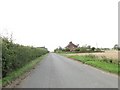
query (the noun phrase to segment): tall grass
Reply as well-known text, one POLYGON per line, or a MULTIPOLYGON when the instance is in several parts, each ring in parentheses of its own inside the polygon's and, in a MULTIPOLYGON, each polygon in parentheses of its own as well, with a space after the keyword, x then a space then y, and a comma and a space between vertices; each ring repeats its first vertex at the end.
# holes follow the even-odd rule
POLYGON ((66 57, 72 58, 86 64, 88 64, 101 69, 112 73, 118 74, 120 71, 118 68, 118 66, 119 66, 117 61, 110 59, 104 57, 100 58, 94 55, 85 55, 81 56, 77 55, 71 55, 73 56, 68 56, 66 57))

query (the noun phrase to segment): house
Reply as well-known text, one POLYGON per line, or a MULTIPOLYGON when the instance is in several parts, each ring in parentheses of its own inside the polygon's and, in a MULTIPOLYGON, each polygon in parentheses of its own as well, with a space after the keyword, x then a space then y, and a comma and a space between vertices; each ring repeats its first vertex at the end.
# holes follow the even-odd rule
POLYGON ((77 45, 76 45, 71 42, 69 42, 69 44, 64 48, 71 50, 69 51, 74 51, 78 48, 79 44, 77 45))

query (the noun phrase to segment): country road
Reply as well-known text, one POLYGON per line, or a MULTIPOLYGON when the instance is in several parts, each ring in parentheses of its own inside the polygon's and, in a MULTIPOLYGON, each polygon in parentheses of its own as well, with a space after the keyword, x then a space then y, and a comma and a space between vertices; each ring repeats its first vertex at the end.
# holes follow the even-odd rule
POLYGON ((86 65, 74 60, 66 58, 66 57, 53 53, 50 53, 41 61, 31 73, 28 77, 27 77, 17 86, 15 87, 20 88, 118 88, 118 79, 116 75, 113 75, 102 71, 87 65, 86 65))

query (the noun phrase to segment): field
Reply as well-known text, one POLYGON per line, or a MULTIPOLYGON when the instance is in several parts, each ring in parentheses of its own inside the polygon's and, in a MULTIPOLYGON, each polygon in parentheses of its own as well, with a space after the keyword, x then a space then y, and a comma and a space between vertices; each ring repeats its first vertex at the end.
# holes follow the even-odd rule
POLYGON ((73 53, 63 54, 69 58, 71 58, 75 60, 79 61, 83 63, 88 64, 97 68, 99 68, 105 71, 117 74, 120 72, 118 68, 118 53, 120 53, 120 50, 119 52, 114 50, 111 50, 107 51, 99 53, 73 53))
POLYGON ((120 50, 119 52, 115 50, 107 50, 107 51, 99 53, 78 53, 66 54, 71 56, 72 55, 87 55, 91 54, 99 57, 105 57, 111 59, 118 60, 118 52, 120 55, 120 50))

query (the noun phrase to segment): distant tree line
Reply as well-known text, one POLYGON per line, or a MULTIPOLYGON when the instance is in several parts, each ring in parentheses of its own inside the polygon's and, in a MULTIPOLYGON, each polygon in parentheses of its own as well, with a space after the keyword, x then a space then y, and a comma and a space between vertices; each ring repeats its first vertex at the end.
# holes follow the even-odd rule
MULTIPOLYGON (((76 48, 74 51, 71 52, 81 53, 90 52, 101 52, 103 51, 99 48, 91 47, 89 44, 88 46, 84 46, 76 48)), ((56 52, 70 52, 70 51, 68 48, 64 48, 61 47, 57 48, 53 51, 56 52)))
POLYGON ((1 37, 0 38, 1 40, 2 38, 2 42, 0 44, 2 44, 2 76, 4 77, 11 72, 17 69, 22 67, 26 64, 35 59, 38 57, 39 57, 49 52, 48 51, 46 48, 39 48, 39 47, 37 48, 29 46, 25 46, 13 43, 13 41, 8 39, 9 38, 1 37))
MULTIPOLYGON (((116 50, 120 50, 120 46, 117 44, 115 44, 113 48, 99 48, 91 47, 90 45, 86 45, 81 47, 76 48, 73 52, 77 52, 75 53, 79 52, 78 53, 91 52, 104 52, 106 50, 112 50, 110 49, 116 50)), ((58 48, 54 49, 54 52, 69 52, 71 51, 67 48, 63 48, 59 46, 58 48)))

